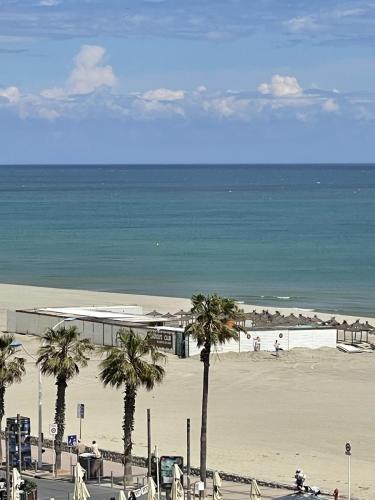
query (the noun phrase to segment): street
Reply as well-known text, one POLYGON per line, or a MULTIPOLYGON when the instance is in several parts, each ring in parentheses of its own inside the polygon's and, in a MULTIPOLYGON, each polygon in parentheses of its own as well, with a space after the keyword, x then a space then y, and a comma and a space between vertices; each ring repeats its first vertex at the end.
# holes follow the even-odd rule
MULTIPOLYGON (((38 487, 38 500, 48 500, 52 498, 55 500, 72 500, 73 496, 74 484, 70 482, 63 480, 33 479, 36 483, 38 487)), ((111 498, 118 500, 120 489, 118 488, 112 488, 105 486, 100 486, 96 484, 89 483, 87 486, 92 500, 110 500, 111 498)), ((145 500, 148 496, 144 495, 137 498, 141 500, 145 500)))

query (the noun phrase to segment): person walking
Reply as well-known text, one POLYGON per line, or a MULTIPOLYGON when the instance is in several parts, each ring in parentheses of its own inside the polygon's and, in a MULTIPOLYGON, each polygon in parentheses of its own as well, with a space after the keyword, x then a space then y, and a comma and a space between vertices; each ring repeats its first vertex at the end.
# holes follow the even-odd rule
POLYGON ((280 346, 278 341, 276 338, 274 345, 276 356, 277 357, 279 357, 280 346))
POLYGON ((261 347, 261 343, 260 338, 258 335, 255 340, 254 346, 254 350, 257 352, 259 352, 261 347))

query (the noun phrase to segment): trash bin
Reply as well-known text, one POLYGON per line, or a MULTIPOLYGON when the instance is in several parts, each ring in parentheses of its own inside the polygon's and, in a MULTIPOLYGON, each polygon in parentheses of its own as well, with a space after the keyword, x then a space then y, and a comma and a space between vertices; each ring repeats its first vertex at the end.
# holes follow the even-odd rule
POLYGON ((93 455, 89 453, 84 453, 79 456, 79 463, 83 468, 86 472, 86 480, 97 479, 103 476, 103 458, 98 458, 93 455))

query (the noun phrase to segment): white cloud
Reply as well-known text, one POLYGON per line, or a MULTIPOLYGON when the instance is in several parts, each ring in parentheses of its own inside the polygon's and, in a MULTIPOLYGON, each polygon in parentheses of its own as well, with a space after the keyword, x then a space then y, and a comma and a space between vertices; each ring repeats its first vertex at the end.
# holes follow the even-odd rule
POLYGON ((318 28, 318 26, 314 21, 312 17, 308 16, 303 16, 305 17, 296 17, 292 18, 284 23, 289 31, 293 33, 297 33, 314 30, 318 28))
POLYGON ((337 102, 333 99, 327 99, 322 103, 322 107, 323 111, 331 113, 338 112, 339 110, 339 106, 337 102))
POLYGON ((60 2, 60 0, 40 0, 38 5, 43 6, 49 7, 58 5, 60 2))
POLYGON ((14 86, 9 86, 11 87, 4 88, 0 88, 0 97, 2 97, 8 100, 10 104, 15 104, 19 102, 20 98, 20 93, 18 88, 14 86))
POLYGON ((69 92, 76 94, 88 94, 100 88, 105 87, 113 88, 117 85, 118 81, 110 65, 105 66, 101 64, 103 60, 106 50, 102 46, 88 45, 83 45, 75 58, 75 66, 68 80, 69 92))
POLYGON ((278 97, 283 97, 298 96, 302 94, 302 89, 298 82, 296 78, 291 76, 282 76, 277 74, 272 77, 271 83, 262 83, 258 88, 259 92, 265 95, 272 95, 278 97))
POLYGON ((177 115, 183 117, 185 116, 185 112, 182 107, 172 102, 155 100, 146 100, 138 99, 133 103, 133 107, 136 112, 135 116, 138 118, 141 116, 144 118, 155 118, 159 116, 170 116, 177 115))
POLYGON ((151 101, 174 101, 184 99, 185 95, 185 92, 181 90, 172 90, 164 88, 158 88, 160 89, 150 90, 146 92, 141 96, 144 100, 151 101))
POLYGON ((52 87, 54 88, 45 89, 40 92, 41 96, 47 99, 53 99, 60 100, 60 99, 64 100, 68 97, 67 94, 66 90, 60 87, 52 87))
POLYGON ((204 111, 211 111, 223 118, 237 117, 242 118, 249 118, 249 107, 250 101, 246 99, 237 99, 233 96, 228 97, 222 97, 204 101, 203 106, 204 111))
POLYGON ((102 64, 106 51, 104 47, 93 45, 83 45, 74 59, 74 67, 69 77, 65 86, 61 87, 55 87, 44 89, 40 92, 41 96, 47 99, 64 100, 73 95, 86 95, 103 88, 113 88, 117 85, 118 81, 111 66, 102 64))

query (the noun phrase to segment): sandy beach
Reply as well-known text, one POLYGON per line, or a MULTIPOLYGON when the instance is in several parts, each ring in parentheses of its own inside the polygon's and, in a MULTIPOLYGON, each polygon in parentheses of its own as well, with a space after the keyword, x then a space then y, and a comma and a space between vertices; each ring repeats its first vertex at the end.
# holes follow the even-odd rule
MULTIPOLYGON (((361 499, 375 498, 374 465, 375 434, 372 427, 375 402, 373 383, 375 376, 375 354, 369 353, 350 355, 332 349, 310 350, 294 349, 277 359, 269 353, 228 354, 213 358, 209 402, 209 422, 208 467, 251 475, 263 479, 291 482, 295 469, 300 466, 307 473, 309 484, 316 484, 327 491, 338 487, 345 495, 347 478, 347 458, 344 453, 345 441, 351 441, 353 449, 352 466, 353 495, 361 499)), ((199 437, 202 366, 197 357, 183 360, 169 356, 165 382, 152 393, 140 391, 137 401, 135 437, 135 454, 146 456, 146 409, 151 407, 153 440, 163 454, 184 454, 186 417, 192 418, 192 462, 197 466, 199 459, 199 437)), ((101 447, 121 451, 122 394, 114 390, 102 388, 97 378, 98 360, 94 359, 70 385, 67 394, 67 434, 77 432, 76 403, 86 403, 86 416, 83 426, 83 438, 87 443, 96 437, 101 447)), ((105 293, 76 290, 65 290, 2 284, 0 288, 0 327, 5 330, 5 313, 7 309, 26 308, 46 306, 140 304, 148 311, 154 308, 163 312, 189 307, 189 299, 105 293)), ((35 435, 37 427, 37 372, 31 358, 27 358, 27 374, 23 383, 8 390, 6 398, 6 415, 13 415, 18 412, 31 416, 35 435)), ((44 432, 48 433, 48 425, 53 419, 55 388, 51 379, 44 380, 44 432)), ((35 354, 38 344, 36 337, 20 336, 28 353, 35 354)), ((358 318, 345 316, 349 323, 358 318)), ((374 318, 360 318, 369 322, 374 323, 374 318)), ((245 310, 251 310, 255 306, 247 305, 245 310)), ((281 312, 299 311, 287 309, 281 312)), ((330 315, 318 314, 324 318, 330 315)))

